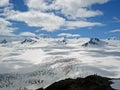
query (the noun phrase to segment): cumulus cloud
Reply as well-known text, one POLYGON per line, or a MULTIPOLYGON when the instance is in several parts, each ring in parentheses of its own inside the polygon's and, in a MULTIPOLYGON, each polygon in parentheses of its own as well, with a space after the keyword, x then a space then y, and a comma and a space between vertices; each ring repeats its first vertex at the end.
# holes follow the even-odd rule
MULTIPOLYGON (((36 11, 40 10, 38 11, 44 11, 50 9, 50 7, 51 6, 47 5, 46 0, 26 0, 25 2, 29 9, 32 10, 38 10, 36 11)), ((52 1, 53 0, 51 0, 51 1, 52 1)))
POLYGON ((72 15, 74 19, 75 18, 80 18, 78 17, 82 18, 86 18, 93 17, 100 15, 104 15, 102 14, 104 13, 98 10, 94 11, 92 10, 88 10, 84 8, 85 9, 82 8, 78 9, 78 11, 74 14, 76 15, 72 15), (74 16, 75 16, 75 17, 74 18, 74 16))
POLYGON ((81 35, 77 34, 65 33, 62 33, 58 34, 58 36, 63 37, 81 37, 79 36, 81 35))
POLYGON ((110 33, 120 33, 120 29, 116 29, 114 30, 110 30, 110 33))
POLYGON ((27 24, 29 25, 27 26, 35 27, 39 27, 43 30, 52 31, 59 29, 63 24, 64 26, 65 20, 62 18, 57 16, 52 13, 48 14, 49 13, 45 13, 33 11, 28 11, 30 12, 22 12, 21 14, 21 12, 14 15, 9 16, 8 19, 19 21, 22 21, 26 23, 27 24))
POLYGON ((102 15, 103 14, 102 12, 98 10, 94 11, 89 9, 88 7, 92 6, 94 4, 103 4, 109 1, 107 0, 26 0, 26 4, 30 10, 44 11, 53 10, 57 10, 55 11, 59 10, 59 13, 63 14, 63 15, 67 17, 65 18, 75 19, 79 17, 81 18, 86 17, 93 17, 98 15, 102 15), (51 2, 49 5, 48 2, 51 2))
POLYGON ((8 20, 5 18, 6 14, 5 12, 7 9, 13 7, 9 5, 11 5, 9 2, 9 0, 0 0, 0 36, 16 36, 13 32, 18 28, 13 28, 12 25, 12 23, 8 20))
POLYGON ((23 36, 32 36, 32 37, 36 36, 36 34, 29 32, 23 32, 18 35, 23 36))
POLYGON ((53 8, 57 10, 60 10, 60 14, 61 13, 67 17, 65 18, 70 18, 71 19, 72 18, 73 19, 87 17, 93 17, 98 15, 102 15, 103 13, 100 11, 99 10, 95 11, 89 9, 88 7, 93 5, 94 4, 102 4, 108 1, 109 0, 75 0, 77 1, 73 0, 55 0, 55 1, 51 6, 50 8, 53 8))
POLYGON ((103 24, 99 22, 92 22, 88 21, 88 18, 95 17, 101 15, 103 15, 103 12, 99 10, 92 10, 92 8, 91 6, 95 4, 103 4, 109 1, 110 0, 25 0, 25 4, 27 5, 28 9, 28 11, 24 12, 17 11, 13 10, 6 9, 4 13, 6 14, 6 18, 9 20, 20 21, 25 23, 29 26, 32 27, 36 27, 41 28, 38 30, 45 30, 51 32, 57 30, 61 30, 61 29, 65 30, 79 28, 91 27, 98 26, 102 26, 103 24), (62 17, 63 16, 65 17, 62 17))
POLYGON ((103 24, 97 22, 93 22, 83 21, 70 21, 66 22, 65 26, 66 24, 66 29, 69 28, 70 29, 81 28, 88 27, 99 26, 103 26, 103 24))
MULTIPOLYGON (((86 19, 92 17, 98 16, 99 15, 103 15, 103 12, 99 10, 95 10, 89 9, 89 7, 95 4, 103 4, 109 1, 107 0, 26 0, 26 4, 28 7, 31 13, 31 11, 33 11, 37 12, 36 15, 40 15, 40 13, 44 13, 46 15, 42 15, 44 17, 37 17, 35 18, 39 18, 38 19, 38 21, 36 22, 33 21, 36 19, 31 17, 30 13, 27 14, 29 14, 28 17, 32 18, 33 22, 33 23, 37 23, 36 24, 32 24, 28 21, 29 22, 25 21, 23 22, 25 22, 30 26, 34 26, 41 27, 43 30, 52 31, 59 29, 61 29, 61 27, 65 27, 65 29, 72 29, 84 27, 100 26, 103 24, 96 22, 88 22, 86 19), (54 11, 65 16, 68 20, 65 20, 67 19, 61 17, 57 14, 56 16, 56 14, 52 14, 52 17, 51 14, 50 15, 51 11, 53 13, 52 11, 54 11), (46 11, 50 11, 50 12, 50 13, 49 13, 45 13, 46 11), (46 19, 46 16, 47 14, 49 18, 46 19), (72 19, 75 21, 70 21, 72 19), (84 21, 82 20, 86 20, 87 21, 84 21), (43 19, 41 21, 41 18, 43 19), (40 18, 40 21, 39 19, 40 18)), ((33 16, 34 17, 34 13, 33 16)))
POLYGON ((17 14, 9 16, 8 19, 14 20, 17 21, 21 21, 25 22, 28 26, 35 27, 40 27, 42 30, 53 31, 60 29, 62 27, 64 27, 64 29, 70 29, 81 28, 88 27, 99 26, 103 25, 103 24, 95 22, 81 21, 67 21, 63 18, 55 15, 53 14, 44 13, 40 12, 32 11, 28 11, 30 12, 25 12, 21 13, 20 11, 20 13, 18 12, 17 14))
POLYGON ((13 33, 16 28, 13 28, 9 27, 13 24, 12 23, 2 18, 0 18, 0 35, 3 36, 14 36, 14 34, 13 33))
POLYGON ((26 5, 27 5, 29 9, 39 10, 44 11, 49 9, 50 11, 50 9, 59 10, 60 9, 68 11, 65 9, 71 10, 75 9, 73 10, 78 9, 82 7, 85 8, 93 5, 94 4, 103 4, 109 1, 110 0, 26 0, 26 5))
POLYGON ((9 5, 9 0, 0 0, 0 7, 4 7, 8 5, 9 5))

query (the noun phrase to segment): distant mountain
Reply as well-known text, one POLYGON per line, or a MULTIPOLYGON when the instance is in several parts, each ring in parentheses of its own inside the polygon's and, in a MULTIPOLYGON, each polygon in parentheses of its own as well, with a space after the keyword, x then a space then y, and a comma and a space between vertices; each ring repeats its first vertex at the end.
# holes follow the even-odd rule
POLYGON ((67 44, 67 40, 65 38, 61 38, 63 39, 57 41, 58 44, 67 44))
POLYGON ((109 40, 119 40, 115 37, 111 37, 109 38, 107 39, 109 40))
POLYGON ((102 46, 106 44, 107 44, 107 43, 97 38, 91 38, 90 40, 82 45, 83 46, 87 47, 88 46, 102 46))
POLYGON ((9 42, 5 39, 1 41, 0 44, 5 44, 9 42))
POLYGON ((44 38, 50 38, 50 36, 46 34, 40 34, 39 37, 44 38))
POLYGON ((34 40, 29 38, 30 39, 26 39, 21 42, 21 44, 29 43, 33 43, 38 42, 34 40))
MULTIPOLYGON (((90 81, 90 83, 88 78, 92 78, 91 77, 81 78, 84 80, 78 79, 65 79, 67 78, 71 78, 84 77, 87 75, 95 74, 96 73, 103 76, 114 77, 120 77, 120 69, 119 65, 120 51, 119 52, 120 44, 120 40, 111 40, 95 38, 81 38, 77 39, 73 38, 51 38, 31 37, 26 37, 21 38, 6 38, 6 40, 5 41, 3 37, 0 41, 0 42, 4 42, 7 41, 7 44, 1 44, 0 47, 0 60, 1 58, 0 65, 0 90, 34 90, 41 87, 45 88, 46 89, 37 89, 40 90, 51 90, 46 88, 48 86, 49 87, 53 86, 53 87, 52 90, 65 90, 64 88, 74 87, 71 89, 66 89, 69 90, 89 90, 87 85, 91 85, 95 86, 99 84, 99 82, 94 82, 95 78, 94 78, 90 81), (62 85, 63 89, 58 89, 59 87, 56 87, 57 89, 53 89, 54 88, 53 84, 56 86, 57 83, 59 85, 61 81, 57 82, 55 82, 59 80, 62 80, 61 87, 62 85), (80 89, 78 88, 81 84, 82 87, 79 88, 83 88, 85 87, 88 89, 80 89), (117 67, 115 68, 111 68, 108 70, 109 66, 113 67, 117 67), (81 82, 78 86, 77 80, 81 82), (102 47, 103 44, 106 47, 102 47), (90 48, 92 47, 97 47, 95 48, 90 48)), ((112 87, 119 90, 119 87, 116 87, 117 83, 116 80, 114 86, 115 87, 111 86, 112 87)), ((101 87, 95 90, 108 90, 101 87)), ((100 85, 101 85, 105 82, 100 81, 100 85)), ((91 89, 94 90, 96 89, 91 89)), ((112 89, 107 89, 110 90, 112 89)))
POLYGON ((61 41, 65 44, 67 44, 67 41, 64 39, 61 41))

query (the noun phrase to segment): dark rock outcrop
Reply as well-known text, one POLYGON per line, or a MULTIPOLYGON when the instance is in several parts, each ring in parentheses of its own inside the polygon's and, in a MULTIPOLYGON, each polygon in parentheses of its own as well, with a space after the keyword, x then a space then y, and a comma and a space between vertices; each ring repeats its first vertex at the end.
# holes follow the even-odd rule
POLYGON ((5 39, 1 41, 0 44, 4 44, 8 43, 6 39, 5 39))
POLYGON ((61 41, 65 44, 67 44, 67 41, 64 39, 61 41))
POLYGON ((67 44, 67 40, 65 39, 61 39, 63 40, 58 40, 56 43, 61 45, 62 43, 62 45, 67 44))
POLYGON ((42 88, 36 90, 116 90, 114 89, 110 86, 111 83, 112 85, 112 83, 109 78, 103 77, 96 75, 90 75, 92 76, 88 76, 84 78, 70 79, 71 78, 63 80, 56 82, 44 89, 42 88))
POLYGON ((106 40, 117 40, 117 38, 115 37, 111 37, 106 40))
POLYGON ((38 42, 32 39, 26 39, 22 41, 21 44, 28 43, 33 43, 38 42))
POLYGON ((83 46, 87 47, 88 46, 96 46, 94 45, 98 46, 102 46, 107 43, 104 43, 106 42, 99 40, 101 39, 95 38, 91 38, 90 40, 82 45, 83 46))

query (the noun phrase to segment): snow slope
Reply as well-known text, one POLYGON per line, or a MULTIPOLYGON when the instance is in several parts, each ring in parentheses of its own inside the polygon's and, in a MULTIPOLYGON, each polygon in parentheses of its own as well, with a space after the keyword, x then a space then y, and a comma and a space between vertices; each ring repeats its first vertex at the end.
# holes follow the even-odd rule
POLYGON ((65 44, 63 41, 63 39, 59 38, 55 39, 51 38, 39 38, 41 39, 37 39, 35 43, 31 43, 27 42, 28 43, 21 44, 21 41, 15 41, 5 44, 0 44, 0 90, 33 90, 40 87, 45 87, 49 85, 54 82, 62 79, 72 77, 70 78, 83 77, 93 74, 96 74, 108 77, 116 78, 120 77, 120 40, 101 40, 103 41, 107 43, 107 44, 99 46, 100 47, 86 47, 82 46, 84 43, 89 42, 89 38, 71 39, 67 39, 65 44))

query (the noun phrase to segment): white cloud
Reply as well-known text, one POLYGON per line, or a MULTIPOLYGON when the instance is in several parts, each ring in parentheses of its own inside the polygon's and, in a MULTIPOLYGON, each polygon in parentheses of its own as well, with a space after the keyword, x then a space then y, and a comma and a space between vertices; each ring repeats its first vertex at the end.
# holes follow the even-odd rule
POLYGON ((101 11, 97 10, 93 11, 95 10, 91 10, 87 7, 94 5, 92 4, 103 4, 109 1, 107 0, 48 0, 52 2, 51 3, 49 6, 46 1, 47 0, 26 0, 26 4, 30 10, 44 11, 53 10, 60 10, 60 13, 64 15, 68 18, 70 18, 75 19, 79 17, 81 18, 86 17, 86 18, 89 17, 93 17, 99 15, 103 15, 103 13, 101 11))
POLYGON ((107 2, 109 0, 56 0, 53 5, 50 6, 53 8, 59 10, 61 10, 62 15, 63 14, 68 18, 77 19, 75 18, 81 17, 79 18, 88 17, 93 17, 98 15, 102 15, 103 13, 101 11, 97 10, 98 11, 91 10, 87 7, 94 5, 92 4, 102 4, 107 2))
POLYGON ((77 17, 86 18, 90 17, 94 17, 98 15, 103 15, 103 13, 101 11, 97 10, 96 11, 84 9, 82 8, 81 8, 77 11, 76 16, 77 17))
POLYGON ((70 22, 66 22, 66 28, 72 29, 79 28, 89 27, 98 26, 103 26, 103 24, 95 22, 81 21, 68 21, 70 22))
POLYGON ((13 28, 9 27, 13 24, 8 21, 2 18, 0 18, 0 35, 3 36, 14 36, 14 34, 13 33, 16 28, 13 28))
MULTIPOLYGON (((17 28, 12 27, 12 23, 6 19, 6 12, 5 11, 11 8, 12 8, 12 4, 9 3, 9 0, 0 0, 0 9, 1 7, 0 11, 1 9, 0 14, 0 36, 16 36, 14 33, 14 32, 17 28)), ((9 11, 8 10, 8 12, 9 12, 9 11)))
POLYGON ((103 15, 103 12, 99 10, 92 10, 92 7, 91 6, 95 4, 103 4, 109 1, 110 0, 24 0, 27 2, 25 2, 29 9, 29 10, 25 12, 21 12, 8 9, 4 10, 4 14, 5 13, 8 20, 12 20, 24 22, 29 26, 32 27, 37 27, 41 29, 39 30, 45 30, 51 32, 56 30, 60 30, 62 29, 66 30, 70 29, 81 28, 97 26, 101 26, 104 25, 99 22, 91 22, 87 20, 88 18, 95 17, 99 15, 103 15), (65 16, 66 18, 61 17, 59 14, 61 14, 65 16), (51 2, 49 5, 47 1, 51 2), (57 14, 55 13, 56 11, 57 13, 57 14), (46 12, 49 11, 51 12, 46 12), (89 8, 90 6, 91 8, 89 8), (67 21, 66 19, 67 17, 67 21))
POLYGON ((116 29, 114 30, 110 30, 111 33, 120 33, 120 29, 116 29))
POLYGON ((115 22, 120 23, 120 18, 116 17, 113 17, 113 22, 115 22))
POLYGON ((65 36, 69 37, 73 34, 67 33, 61 33, 57 35, 60 36, 64 37, 65 36))
POLYGON ((49 31, 49 32, 61 29, 61 28, 63 29, 67 29, 65 30, 69 29, 82 28, 89 27, 98 26, 102 26, 103 24, 96 22, 80 21, 67 21, 63 18, 50 13, 45 13, 33 11, 28 11, 30 12, 19 12, 13 15, 14 14, 10 15, 9 15, 8 19, 11 19, 12 20, 25 22, 28 26, 35 27, 39 27, 43 30, 49 31), (65 28, 62 28, 63 27, 65 28))
POLYGON ((58 36, 63 37, 79 37, 81 35, 77 34, 65 33, 62 33, 58 34, 58 36))
POLYGON ((9 5, 9 0, 0 0, 0 7, 4 7, 8 5, 9 5))
POLYGON ((4 14, 3 12, 1 15, 6 17, 14 15, 20 12, 18 11, 13 10, 13 8, 14 7, 10 6, 3 9, 4 14))
POLYGON ((45 3, 45 0, 26 0, 26 2, 25 2, 29 9, 31 10, 44 11, 49 9, 49 5, 48 7, 47 3, 45 3))
POLYGON ((13 25, 10 23, 10 22, 2 18, 0 18, 0 28, 7 26, 13 25))
POLYGON ((82 7, 86 7, 90 6, 94 4, 103 4, 109 1, 110 0, 78 0, 78 4, 79 2, 82 7))
POLYGON ((29 32, 23 32, 18 35, 22 36, 36 36, 36 34, 29 32))
POLYGON ((22 21, 26 23, 27 24, 29 25, 27 26, 35 27, 39 27, 43 29, 41 30, 53 31, 59 29, 63 24, 64 26, 65 20, 64 19, 53 14, 47 13, 38 12, 34 11, 30 11, 28 12, 24 12, 18 13, 14 15, 8 17, 8 19, 19 21, 22 21))
POLYGON ((72 8, 76 9, 80 7, 88 7, 93 5, 94 4, 103 4, 109 1, 110 0, 26 0, 26 4, 29 8, 30 9, 39 10, 44 11, 50 9, 69 9, 70 10, 71 9, 72 11, 72 8), (51 4, 47 4, 49 3, 47 1, 51 2, 51 4))

